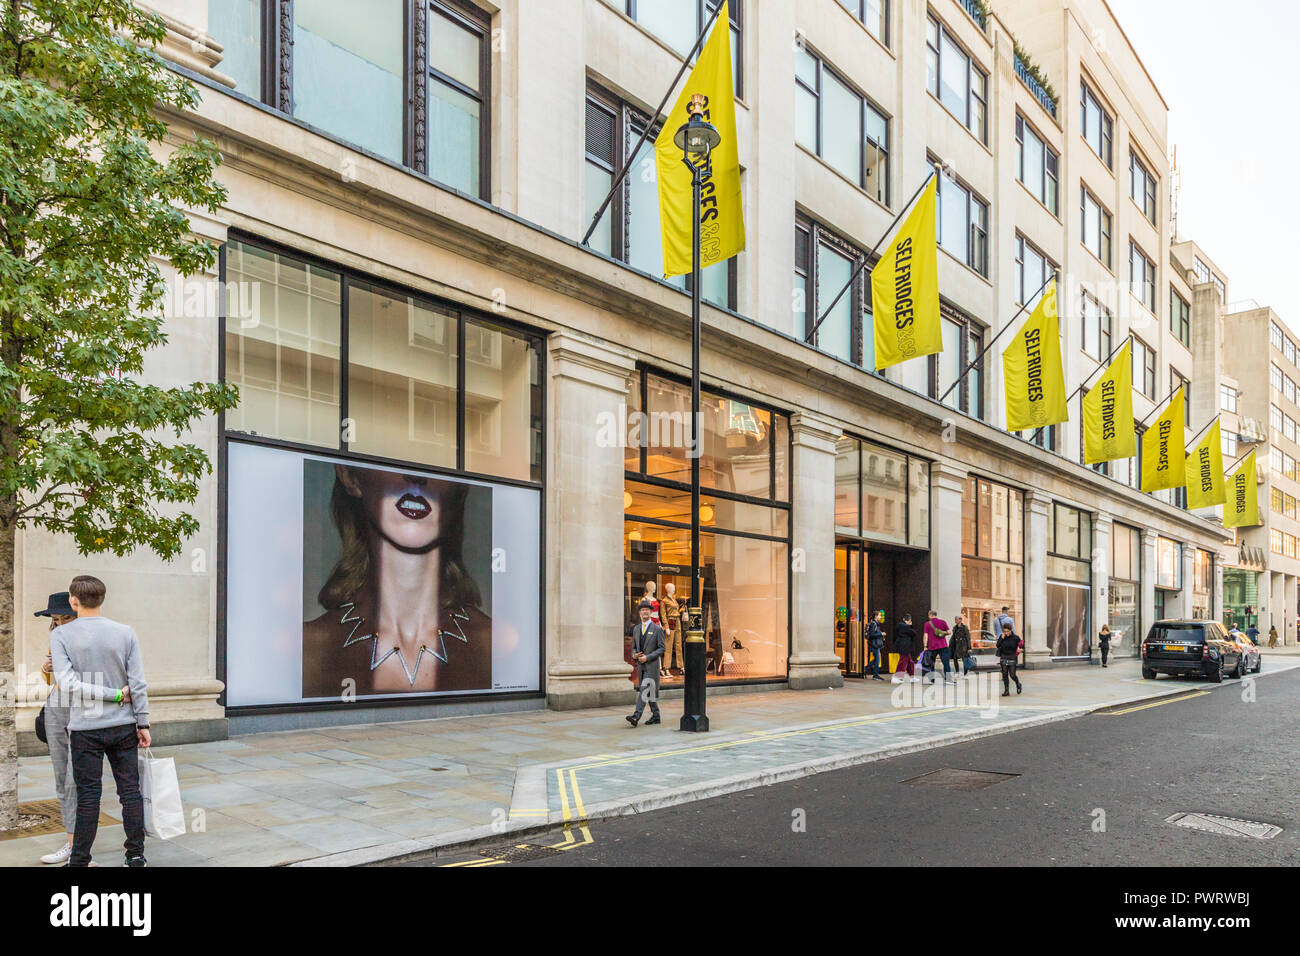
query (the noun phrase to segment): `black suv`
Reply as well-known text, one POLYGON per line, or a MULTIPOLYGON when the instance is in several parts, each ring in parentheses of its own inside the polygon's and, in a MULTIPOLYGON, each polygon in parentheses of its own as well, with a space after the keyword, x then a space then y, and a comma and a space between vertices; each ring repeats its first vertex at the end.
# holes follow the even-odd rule
POLYGON ((1246 666, 1245 657, 1236 643, 1228 638, 1226 629, 1218 621, 1200 620, 1168 620, 1156 622, 1151 628, 1142 645, 1142 677, 1154 680, 1159 673, 1175 675, 1202 675, 1217 683, 1222 682, 1225 672, 1238 679, 1244 675, 1246 666))

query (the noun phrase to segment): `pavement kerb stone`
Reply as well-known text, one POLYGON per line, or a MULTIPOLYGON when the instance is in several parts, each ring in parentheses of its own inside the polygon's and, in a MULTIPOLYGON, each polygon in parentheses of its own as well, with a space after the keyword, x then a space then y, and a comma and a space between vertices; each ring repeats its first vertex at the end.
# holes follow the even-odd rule
MULTIPOLYGON (((1088 715, 1096 712, 1197 693, 1203 687, 1184 685, 1161 690, 1158 684, 1131 697, 1041 714, 987 728, 948 733, 896 747, 853 752, 780 767, 736 775, 634 798, 587 806, 584 819, 568 821, 571 826, 597 819, 641 813, 853 766, 1088 715)), ((508 821, 453 831, 436 836, 376 845, 297 861, 286 866, 345 867, 404 862, 501 843, 509 839, 553 832, 564 824, 561 813, 553 811, 547 821, 508 821)), ((717 742, 747 737, 746 733, 718 735, 717 742)), ((803 727, 830 726, 843 721, 833 720, 799 726, 803 727)), ((544 766, 546 771, 578 762, 571 760, 544 766)), ((1298 663, 1267 673, 1278 673, 1293 669, 1298 663)), ((536 765, 519 770, 535 770, 536 765)))

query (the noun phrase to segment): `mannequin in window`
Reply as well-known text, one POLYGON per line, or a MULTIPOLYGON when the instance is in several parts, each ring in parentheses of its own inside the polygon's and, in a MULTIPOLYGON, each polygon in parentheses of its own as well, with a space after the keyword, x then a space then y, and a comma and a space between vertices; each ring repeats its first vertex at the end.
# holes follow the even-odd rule
POLYGON ((660 603, 655 596, 657 584, 652 580, 646 582, 644 592, 640 601, 648 601, 651 605, 652 610, 651 619, 656 625, 661 625, 660 614, 660 603))
POLYGON ((681 632, 681 609, 675 597, 675 583, 669 581, 665 586, 665 595, 661 604, 661 623, 666 635, 666 649, 663 660, 663 666, 676 676, 673 663, 675 649, 676 668, 680 670, 684 665, 681 632))

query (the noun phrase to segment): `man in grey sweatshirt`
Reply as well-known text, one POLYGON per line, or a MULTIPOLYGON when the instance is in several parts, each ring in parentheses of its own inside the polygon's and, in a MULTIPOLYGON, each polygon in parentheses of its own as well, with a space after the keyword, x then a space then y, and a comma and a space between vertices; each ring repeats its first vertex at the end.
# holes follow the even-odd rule
POLYGON ((107 590, 102 581, 86 574, 74 578, 69 587, 69 600, 78 618, 51 631, 51 653, 56 682, 71 702, 69 725, 73 774, 77 792, 77 813, 70 867, 89 866, 91 850, 97 831, 102 791, 103 759, 109 759, 122 809, 127 867, 146 866, 143 850, 145 834, 143 804, 139 783, 138 748, 150 746, 147 692, 138 639, 133 629, 103 616, 100 609, 107 590))

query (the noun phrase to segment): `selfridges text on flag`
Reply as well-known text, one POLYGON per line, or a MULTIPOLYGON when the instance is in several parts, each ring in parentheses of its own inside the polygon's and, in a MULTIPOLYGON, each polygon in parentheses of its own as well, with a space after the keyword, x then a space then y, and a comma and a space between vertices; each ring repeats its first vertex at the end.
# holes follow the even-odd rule
POLYGON ((1141 491, 1146 492, 1182 486, 1185 482, 1185 386, 1180 388, 1157 420, 1142 437, 1141 491))
POLYGON ((701 269, 730 259, 746 247, 736 129, 728 10, 725 1, 697 62, 655 142, 655 148, 665 277, 687 274, 693 269, 693 194, 692 172, 683 162, 683 151, 673 142, 677 130, 689 120, 688 106, 693 94, 702 93, 706 97, 703 117, 717 129, 722 140, 704 161, 700 223, 701 229, 701 269))
POLYGON ((1258 509, 1256 451, 1251 451, 1232 474, 1227 477, 1227 493, 1224 505, 1223 524, 1225 528, 1246 527, 1260 524, 1258 509))
POLYGON ((874 320, 875 368, 882 369, 918 357, 941 352, 943 347, 939 305, 936 218, 937 173, 931 180, 887 249, 873 268, 871 275, 871 291, 874 320))
POLYGON ((1136 456, 1136 439, 1133 424, 1131 357, 1131 340, 1127 340, 1103 375, 1085 395, 1082 401, 1085 459, 1085 463, 1092 464, 1113 460, 1130 458, 1136 456))
POLYGON ((1225 487, 1222 458, 1220 419, 1216 417, 1213 423, 1188 455, 1186 464, 1187 478, 1187 507, 1192 510, 1225 504, 1225 487))
POLYGON ((1068 420, 1067 396, 1061 358, 1055 281, 1049 285, 1027 322, 1004 351, 1002 356, 1007 415, 1007 431, 1015 431, 1045 427, 1068 420))

